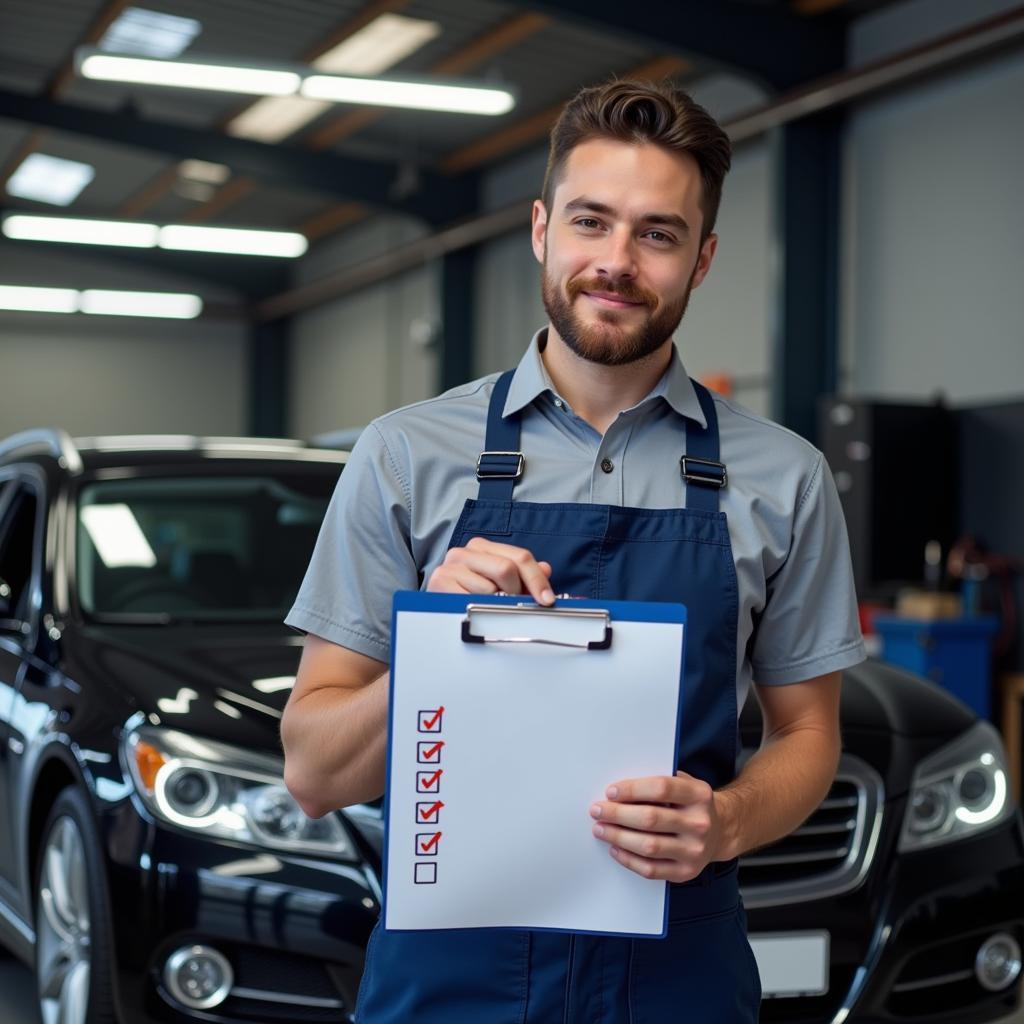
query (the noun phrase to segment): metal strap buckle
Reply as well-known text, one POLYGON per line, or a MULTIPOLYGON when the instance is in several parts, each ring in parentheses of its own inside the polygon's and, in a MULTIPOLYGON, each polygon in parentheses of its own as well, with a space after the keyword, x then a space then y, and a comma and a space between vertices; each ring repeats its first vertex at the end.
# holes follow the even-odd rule
POLYGON ((726 465, 724 463, 683 455, 680 460, 682 474, 687 483, 693 483, 716 487, 720 489, 725 487, 728 481, 726 465))
POLYGON ((525 467, 525 458, 522 452, 500 451, 484 451, 479 456, 476 465, 476 475, 478 480, 489 479, 509 479, 518 480, 523 474, 525 467), (515 470, 510 472, 499 469, 483 467, 483 461, 488 458, 500 458, 505 459, 516 458, 515 470))

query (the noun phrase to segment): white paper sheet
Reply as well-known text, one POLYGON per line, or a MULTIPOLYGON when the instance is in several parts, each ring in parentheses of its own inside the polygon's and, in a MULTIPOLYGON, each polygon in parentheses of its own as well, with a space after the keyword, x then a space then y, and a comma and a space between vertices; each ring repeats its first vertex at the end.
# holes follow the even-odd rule
MULTIPOLYGON (((593 837, 589 808, 616 779, 673 774, 683 639, 682 623, 615 621, 612 647, 606 651, 571 650, 537 645, 474 645, 461 641, 462 614, 399 610, 396 621, 390 760, 385 928, 509 927, 661 935, 664 924, 666 883, 641 878, 612 860, 607 843, 593 837)), ((545 615, 515 618, 486 615, 474 620, 474 632, 500 636, 539 635, 594 639, 596 624, 545 615)))

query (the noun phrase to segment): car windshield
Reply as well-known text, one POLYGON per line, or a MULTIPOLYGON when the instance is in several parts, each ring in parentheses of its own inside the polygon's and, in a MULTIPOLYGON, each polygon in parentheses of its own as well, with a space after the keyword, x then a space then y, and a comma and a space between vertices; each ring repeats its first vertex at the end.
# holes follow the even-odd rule
POLYGON ((225 620, 280 619, 288 612, 303 576, 340 467, 323 467, 323 471, 279 472, 272 475, 151 477, 100 481, 83 487, 77 507, 76 586, 83 611, 96 617, 140 620, 167 619, 225 620))

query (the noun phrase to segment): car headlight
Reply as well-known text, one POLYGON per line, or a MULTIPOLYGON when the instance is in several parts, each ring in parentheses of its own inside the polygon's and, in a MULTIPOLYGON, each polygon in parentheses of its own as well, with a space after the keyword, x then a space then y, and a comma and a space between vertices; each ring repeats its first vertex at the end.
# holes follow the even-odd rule
POLYGON ((993 726, 985 721, 979 721, 958 738, 922 760, 915 769, 898 849, 904 852, 953 841, 993 827, 1013 816, 1015 809, 1009 797, 1005 754, 1000 736, 993 726))
POLYGON ((145 727, 127 733, 123 745, 124 757, 137 790, 148 807, 158 818, 183 828, 267 848, 320 855, 355 863, 361 859, 341 819, 335 814, 311 820, 284 787, 281 759, 195 737, 179 731, 145 727))

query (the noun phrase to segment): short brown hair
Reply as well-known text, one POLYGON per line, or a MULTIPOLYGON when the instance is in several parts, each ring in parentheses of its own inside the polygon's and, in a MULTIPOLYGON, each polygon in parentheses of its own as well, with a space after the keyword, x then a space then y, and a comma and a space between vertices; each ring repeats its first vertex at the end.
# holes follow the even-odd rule
POLYGON ((553 195, 566 161, 574 148, 591 139, 605 138, 631 143, 650 143, 679 154, 685 153, 696 160, 702 177, 701 207, 703 214, 702 241, 712 232, 717 215, 723 180, 731 165, 731 144, 728 136, 712 116, 683 90, 669 81, 655 82, 628 80, 613 80, 606 83, 581 89, 566 105, 551 132, 549 156, 542 194, 544 204, 550 212, 553 195))

